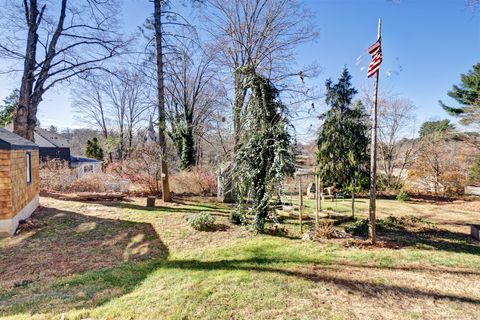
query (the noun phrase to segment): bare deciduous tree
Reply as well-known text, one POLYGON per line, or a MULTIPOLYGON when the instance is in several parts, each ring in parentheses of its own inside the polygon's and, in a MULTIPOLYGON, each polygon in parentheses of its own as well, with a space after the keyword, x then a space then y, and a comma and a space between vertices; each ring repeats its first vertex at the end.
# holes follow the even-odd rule
POLYGON ((105 78, 98 76, 93 76, 79 82, 77 86, 71 91, 73 108, 75 109, 79 120, 91 128, 99 131, 104 139, 109 138, 110 120, 108 117, 109 110, 108 102, 108 98, 105 93, 105 88, 103 84, 105 78))
POLYGON ((116 70, 116 75, 106 75, 89 77, 79 83, 77 87, 72 91, 73 97, 73 104, 81 121, 88 124, 93 128, 100 131, 104 139, 107 139, 113 135, 118 137, 118 155, 121 160, 132 151, 133 145, 133 139, 135 132, 142 120, 146 120, 145 116, 146 112, 151 106, 149 102, 150 86, 144 86, 145 82, 142 74, 133 69, 116 70))
POLYGON ((166 70, 168 75, 166 88, 167 92, 167 115, 171 129, 170 135, 176 146, 182 169, 195 165, 197 161, 198 141, 203 137, 214 114, 220 104, 218 90, 221 90, 222 86, 220 82, 215 78, 215 71, 212 65, 213 57, 203 53, 202 49, 193 44, 189 44, 188 47, 183 48, 180 55, 170 61, 166 65, 166 70))
POLYGON ((307 70, 301 70, 295 67, 294 51, 298 45, 313 39, 318 35, 311 23, 312 15, 295 0, 234 0, 230 1, 218 0, 209 0, 211 10, 206 15, 212 37, 217 40, 216 48, 220 49, 219 60, 233 75, 233 110, 234 140, 236 145, 239 141, 240 133, 246 117, 245 106, 246 97, 248 93, 245 84, 245 77, 246 73, 262 75, 272 80, 280 90, 287 87, 287 78, 294 76, 302 81, 308 74, 307 70))
MULTIPOLYGON (((385 176, 384 183, 387 188, 395 190, 401 186, 402 179, 405 178, 406 170, 413 160, 418 147, 414 138, 416 129, 415 124, 415 107, 412 102, 406 99, 398 97, 390 93, 384 93, 380 94, 378 105, 378 114, 379 118, 378 135, 378 152, 379 168, 385 176)), ((369 94, 370 90, 364 90, 364 103, 371 106, 372 100, 369 94)))
POLYGON ((104 69, 106 61, 118 55, 126 43, 119 37, 117 20, 119 5, 117 0, 63 0, 56 2, 44 0, 25 0, 21 1, 7 1, 6 8, 7 13, 3 15, 2 23, 6 28, 5 32, 0 38, 0 56, 13 60, 17 64, 23 61, 23 69, 19 70, 11 69, 22 73, 19 102, 14 119, 14 132, 28 139, 33 141, 34 137, 33 132, 37 122, 36 116, 38 107, 45 93, 56 85, 92 70, 104 69))

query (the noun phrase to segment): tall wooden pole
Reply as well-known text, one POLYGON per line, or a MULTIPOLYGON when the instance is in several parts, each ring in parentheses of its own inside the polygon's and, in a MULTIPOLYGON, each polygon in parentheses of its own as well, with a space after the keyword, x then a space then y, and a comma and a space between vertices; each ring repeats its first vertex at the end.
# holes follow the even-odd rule
MULTIPOLYGON (((370 223, 369 226, 369 237, 371 242, 374 243, 376 242, 376 172, 377 142, 377 113, 378 91, 379 73, 379 69, 375 75, 374 96, 372 108, 372 117, 371 140, 371 154, 370 177, 370 195, 369 218, 370 223)), ((378 24, 378 28, 377 41, 381 36, 381 21, 379 18, 378 24)))
POLYGON ((166 133, 165 135, 166 127, 165 102, 164 85, 163 55, 162 34, 162 24, 161 19, 162 7, 162 0, 154 0, 154 17, 155 33, 156 55, 157 79, 157 98, 158 116, 159 142, 161 162, 161 168, 162 174, 161 178, 162 182, 162 198, 164 202, 171 202, 168 172, 168 168, 166 160, 166 133))
POLYGON ((315 196, 316 212, 315 216, 316 220, 316 224, 318 227, 319 219, 319 199, 320 195, 319 188, 319 177, 318 173, 315 173, 315 196))
POLYGON ((302 236, 303 234, 303 225, 302 221, 303 209, 303 195, 302 188, 303 190, 302 182, 302 178, 300 175, 299 180, 299 216, 300 232, 302 236))

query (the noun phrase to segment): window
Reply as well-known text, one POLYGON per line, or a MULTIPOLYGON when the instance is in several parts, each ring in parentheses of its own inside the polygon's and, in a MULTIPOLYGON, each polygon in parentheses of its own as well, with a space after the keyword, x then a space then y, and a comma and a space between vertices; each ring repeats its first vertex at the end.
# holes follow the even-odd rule
POLYGON ((86 165, 82 168, 84 168, 84 173, 92 173, 93 171, 93 165, 86 165))
POLYGON ((31 154, 32 153, 28 152, 26 154, 26 180, 27 184, 30 184, 32 181, 31 161, 31 154))

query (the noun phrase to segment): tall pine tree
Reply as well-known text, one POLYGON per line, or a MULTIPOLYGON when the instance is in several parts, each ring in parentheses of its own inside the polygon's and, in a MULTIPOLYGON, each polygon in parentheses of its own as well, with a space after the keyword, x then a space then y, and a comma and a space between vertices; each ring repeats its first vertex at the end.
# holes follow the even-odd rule
POLYGON ((460 117, 462 123, 466 125, 475 125, 480 126, 480 63, 478 63, 473 66, 472 70, 469 70, 467 74, 461 74, 461 85, 454 85, 452 89, 448 93, 448 95, 459 103, 460 107, 451 107, 446 105, 440 100, 440 104, 449 114, 460 117))
POLYGON ((368 185, 368 168, 369 158, 368 147, 369 143, 368 132, 368 116, 363 105, 359 101, 352 105, 352 100, 357 91, 351 84, 351 76, 345 67, 341 76, 335 85, 330 78, 326 82, 326 104, 331 108, 320 117, 324 120, 317 142, 318 146, 317 159, 321 181, 324 186, 333 186, 338 189, 343 190, 351 189, 354 181, 358 180, 359 186, 364 187, 368 185))

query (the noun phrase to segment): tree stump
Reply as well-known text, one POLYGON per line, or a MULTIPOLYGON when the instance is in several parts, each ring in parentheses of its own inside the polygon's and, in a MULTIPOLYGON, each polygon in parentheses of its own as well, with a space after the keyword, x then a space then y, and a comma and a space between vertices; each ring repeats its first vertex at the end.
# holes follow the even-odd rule
POLYGON ((471 225, 471 234, 472 238, 478 241, 480 241, 480 225, 471 225))
POLYGON ((155 203, 156 197, 150 196, 147 197, 147 202, 146 207, 151 208, 155 207, 155 203))

